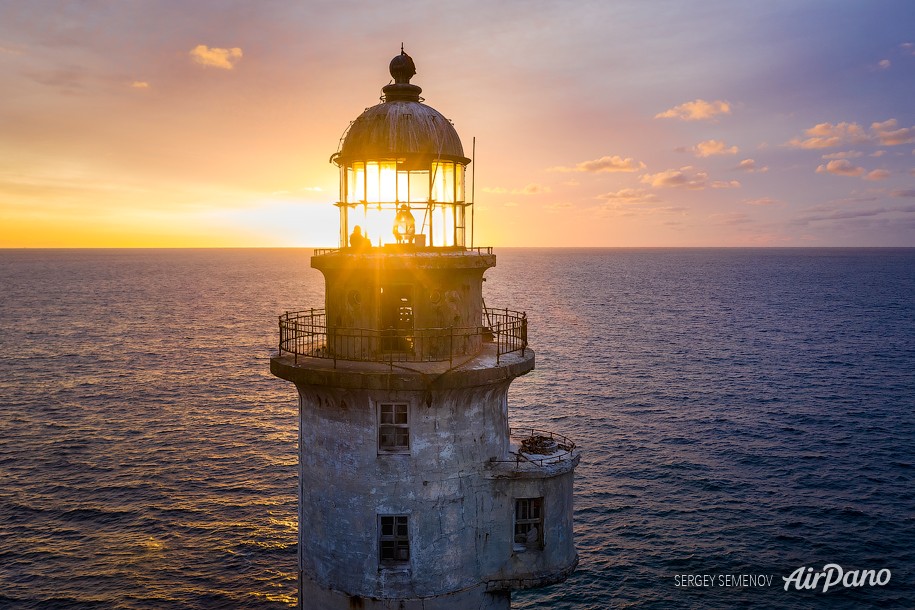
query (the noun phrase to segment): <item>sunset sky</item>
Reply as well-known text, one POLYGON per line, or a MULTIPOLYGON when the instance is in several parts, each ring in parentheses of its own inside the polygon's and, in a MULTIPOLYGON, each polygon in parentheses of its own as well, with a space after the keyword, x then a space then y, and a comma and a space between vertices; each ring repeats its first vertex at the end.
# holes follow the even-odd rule
POLYGON ((381 87, 389 83, 388 64, 403 43, 416 65, 424 99, 453 121, 468 153, 476 136, 476 245, 510 246, 915 246, 915 2, 905 0, 856 1, 617 0, 607 1, 470 0, 458 3, 385 1, 0 1, 0 247, 336 246, 338 175, 329 159, 350 121, 379 100, 381 87))

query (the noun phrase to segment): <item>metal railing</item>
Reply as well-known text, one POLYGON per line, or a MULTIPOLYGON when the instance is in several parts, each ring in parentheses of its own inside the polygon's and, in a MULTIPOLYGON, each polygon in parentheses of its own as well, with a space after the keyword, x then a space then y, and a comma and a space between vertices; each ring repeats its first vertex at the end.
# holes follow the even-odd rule
MULTIPOLYGON (((453 251, 481 255, 492 255, 493 246, 464 247, 458 246, 437 246, 411 247, 403 246, 397 250, 397 254, 405 254, 435 251, 453 251)), ((320 256, 342 252, 356 252, 351 248, 313 248, 313 256, 320 256)), ((376 247, 366 250, 358 250, 359 253, 387 252, 384 247, 376 247)))
POLYGON ((496 463, 508 463, 515 464, 518 468, 522 464, 529 463, 541 466, 563 462, 574 458, 575 443, 565 436, 549 431, 531 428, 510 428, 510 438, 522 441, 538 437, 542 437, 555 443, 555 450, 551 453, 540 458, 532 458, 531 455, 543 455, 541 454, 532 454, 526 455, 520 446, 518 451, 513 453, 514 457, 510 459, 497 459, 492 461, 496 463))
POLYGON ((348 361, 383 362, 453 362, 455 357, 475 354, 484 343, 495 343, 497 365, 503 355, 520 351, 523 357, 527 348, 527 313, 501 309, 484 308, 482 324, 471 327, 416 328, 408 330, 351 328, 328 326, 326 313, 322 308, 286 313, 279 316, 279 355, 291 354, 297 364, 299 356, 327 359, 348 361))

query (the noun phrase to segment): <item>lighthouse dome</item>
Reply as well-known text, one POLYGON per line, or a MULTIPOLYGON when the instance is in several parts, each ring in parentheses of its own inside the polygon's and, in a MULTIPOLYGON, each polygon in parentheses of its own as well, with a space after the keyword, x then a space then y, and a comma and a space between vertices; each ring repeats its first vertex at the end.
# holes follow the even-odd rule
POLYGON ((345 165, 357 160, 408 159, 415 161, 434 159, 454 161, 465 165, 471 161, 465 157, 461 141, 452 123, 438 111, 420 101, 421 88, 408 82, 415 72, 412 58, 403 51, 391 61, 390 71, 395 82, 383 88, 383 102, 366 109, 350 126, 334 159, 338 165, 345 165))

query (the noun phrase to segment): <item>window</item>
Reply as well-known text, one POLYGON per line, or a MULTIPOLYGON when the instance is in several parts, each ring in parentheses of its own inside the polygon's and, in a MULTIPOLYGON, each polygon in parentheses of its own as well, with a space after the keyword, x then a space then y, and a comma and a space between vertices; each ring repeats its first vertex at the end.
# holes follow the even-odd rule
POLYGON ((387 565, 408 563, 410 559, 408 516, 404 515, 379 515, 379 547, 380 553, 379 557, 381 565, 387 565))
POLYGON ((379 451, 386 452, 408 452, 410 447, 410 440, 408 420, 408 403, 379 403, 379 451))
POLYGON ((389 285, 381 288, 381 306, 382 350, 388 352, 412 352, 414 340, 413 334, 414 330, 413 299, 413 287, 409 285, 389 285))
POLYGON ((514 550, 522 551, 534 549, 541 549, 543 545, 543 498, 519 498, 515 500, 514 550))

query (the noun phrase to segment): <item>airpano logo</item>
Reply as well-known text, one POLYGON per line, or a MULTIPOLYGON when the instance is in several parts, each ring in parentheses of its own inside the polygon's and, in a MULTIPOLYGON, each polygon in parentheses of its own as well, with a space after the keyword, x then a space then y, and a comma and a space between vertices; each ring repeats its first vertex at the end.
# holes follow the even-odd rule
POLYGON ((837 587, 849 588, 883 586, 890 582, 892 572, 886 568, 878 570, 867 569, 846 571, 838 564, 831 563, 823 566, 821 571, 815 572, 814 568, 802 566, 793 571, 788 577, 782 577, 784 581, 784 590, 789 591, 792 587, 796 590, 816 590, 820 585, 822 594, 837 587))

